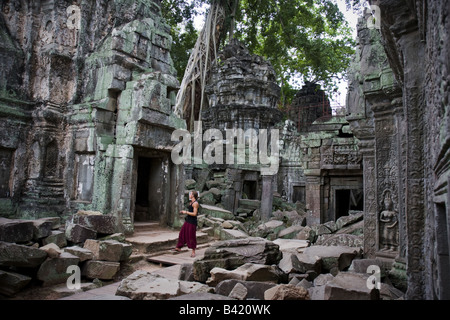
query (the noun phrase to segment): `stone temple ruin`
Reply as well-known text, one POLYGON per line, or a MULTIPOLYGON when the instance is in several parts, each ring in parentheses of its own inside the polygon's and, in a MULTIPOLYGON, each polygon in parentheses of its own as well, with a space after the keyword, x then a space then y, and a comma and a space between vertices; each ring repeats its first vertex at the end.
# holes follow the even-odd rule
MULTIPOLYGON (((327 266, 325 262, 309 262, 327 251, 318 247, 334 246, 353 259, 369 262, 380 266, 390 282, 408 299, 448 299, 450 295, 449 150, 448 49, 445 45, 449 29, 448 8, 440 1, 375 1, 381 12, 379 28, 369 25, 370 14, 359 19, 356 53, 349 72, 349 89, 345 113, 332 114, 328 98, 316 84, 308 83, 298 92, 290 108, 283 114, 277 107, 280 92, 272 66, 260 56, 252 55, 241 42, 233 40, 224 49, 206 88, 207 105, 201 115, 202 133, 215 128, 225 140, 228 130, 241 129, 249 134, 241 141, 234 136, 215 151, 234 162, 195 162, 175 164, 170 157, 177 143, 171 136, 176 129, 186 129, 186 121, 174 114, 178 82, 170 53, 172 43, 168 27, 161 18, 159 1, 74 1, 73 7, 60 0, 32 3, 26 1, 11 0, 2 2, 0 9, 0 271, 1 294, 14 294, 21 285, 7 287, 14 277, 25 283, 15 263, 3 257, 2 252, 21 252, 52 243, 64 248, 68 243, 83 246, 96 258, 83 266, 83 274, 95 278, 98 263, 112 276, 132 252, 124 237, 134 233, 136 223, 152 221, 177 229, 184 222, 178 212, 184 208, 188 190, 200 191, 201 213, 198 225, 217 240, 231 241, 229 246, 256 246, 267 254, 266 260, 245 259, 228 261, 226 256, 199 260, 194 265, 195 280, 228 292, 218 279, 227 279, 234 267, 233 279, 252 280, 249 270, 263 268, 270 278, 283 283, 294 278, 306 280, 325 272, 357 282, 361 279, 342 272, 350 267, 351 260, 327 266), (238 162, 239 143, 244 141, 243 155, 249 158, 252 152, 251 135, 267 131, 267 142, 276 137, 278 151, 272 145, 266 156, 277 157, 277 171, 267 171, 268 164, 238 162), (308 242, 303 256, 285 249, 281 238, 308 242), (102 250, 115 251, 115 257, 107 263, 101 259, 102 250), (107 239, 100 237, 120 233, 107 239)), ((38 279, 46 283, 56 283, 67 278, 47 277, 41 265, 54 263, 55 252, 47 250, 50 259, 44 254, 24 264, 28 267, 39 268, 38 279)), ((85 251, 71 248, 63 253, 68 265, 89 260, 85 251)), ((128 281, 149 276, 139 272, 123 282, 117 293, 133 298, 140 298, 128 292, 128 281)), ((163 281, 152 275, 149 281, 163 281)), ((333 297, 328 288, 324 297, 333 297)))

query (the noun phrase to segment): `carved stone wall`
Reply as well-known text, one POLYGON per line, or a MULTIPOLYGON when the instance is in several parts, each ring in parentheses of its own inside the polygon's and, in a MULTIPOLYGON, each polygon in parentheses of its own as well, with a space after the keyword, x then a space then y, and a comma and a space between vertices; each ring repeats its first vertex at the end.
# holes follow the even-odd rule
POLYGON ((379 7, 380 28, 368 29, 367 16, 359 21, 358 30, 359 45, 350 83, 348 101, 348 119, 356 136, 361 140, 360 147, 363 154, 365 190, 365 251, 367 255, 389 259, 390 247, 396 253, 391 274, 399 276, 398 285, 406 289, 408 299, 448 299, 450 290, 449 279, 450 266, 449 255, 449 171, 449 135, 448 72, 449 50, 444 44, 447 40, 450 27, 448 20, 449 8, 445 2, 435 1, 380 0, 370 2, 379 7), (398 238, 389 235, 386 230, 387 225, 397 229, 398 238), (406 271, 403 282, 401 276, 402 263, 406 271), (385 222, 390 215, 391 220, 385 222))
POLYGON ((171 134, 174 129, 185 127, 185 122, 173 115, 174 98, 179 85, 170 55, 171 43, 169 26, 162 21, 158 0, 152 1, 99 0, 93 1, 27 1, 9 0, 1 2, 0 27, 0 71, 2 75, 0 85, 0 150, 4 169, 1 175, 0 215, 31 218, 46 216, 66 216, 80 209, 95 210, 114 215, 125 230, 132 232, 134 219, 139 158, 156 159, 164 188, 160 188, 159 205, 161 223, 173 223, 183 199, 183 185, 182 168, 169 161, 172 147, 171 134))

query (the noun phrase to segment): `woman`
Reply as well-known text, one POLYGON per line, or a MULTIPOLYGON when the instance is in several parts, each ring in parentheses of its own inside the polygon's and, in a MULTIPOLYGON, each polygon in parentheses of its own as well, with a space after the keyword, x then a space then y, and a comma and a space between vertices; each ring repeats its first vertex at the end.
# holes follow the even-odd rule
POLYGON ((186 214, 185 222, 180 230, 178 242, 175 249, 177 251, 181 251, 181 249, 186 243, 188 248, 192 249, 191 257, 195 257, 196 242, 196 238, 197 218, 199 205, 197 200, 198 198, 198 193, 195 191, 191 191, 189 194, 189 198, 190 202, 188 207, 188 211, 182 210, 179 212, 182 214, 186 214))

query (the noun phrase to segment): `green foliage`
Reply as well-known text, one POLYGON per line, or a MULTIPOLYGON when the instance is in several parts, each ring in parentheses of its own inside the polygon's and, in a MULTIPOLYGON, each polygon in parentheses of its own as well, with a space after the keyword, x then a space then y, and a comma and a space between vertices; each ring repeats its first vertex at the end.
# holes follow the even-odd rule
MULTIPOLYGON (((234 36, 243 42, 252 53, 260 55, 269 60, 275 69, 278 76, 278 82, 282 89, 281 106, 285 106, 290 103, 301 83, 307 81, 319 83, 329 95, 337 90, 337 82, 343 79, 353 53, 355 44, 351 36, 351 30, 346 21, 342 12, 340 12, 335 0, 196 0, 191 3, 183 0, 162 0, 162 7, 163 15, 172 27, 172 34, 174 38, 172 57, 175 62, 179 78, 183 77, 185 67, 187 63, 190 50, 194 47, 197 34, 191 23, 195 17, 196 11, 201 5, 213 1, 220 1, 226 10, 227 16, 223 28, 228 31, 233 30, 234 36), (186 27, 183 31, 179 28, 181 22, 185 23, 186 27)), ((351 5, 362 0, 346 0, 347 4, 351 5)), ((221 38, 222 44, 229 40, 223 34, 221 38)))
POLYGON ((188 62, 191 51, 195 44, 198 37, 198 33, 193 24, 195 18, 198 14, 197 9, 207 0, 195 0, 191 1, 179 0, 161 0, 161 7, 162 15, 171 28, 172 44, 171 57, 174 62, 174 66, 177 71, 177 76, 180 82, 182 80, 186 66, 188 62))
POLYGON ((354 52, 354 42, 351 36, 351 30, 348 26, 343 14, 333 0, 240 0, 240 7, 242 20, 238 22, 237 35, 249 48, 252 52, 263 56, 269 60, 277 73, 282 90, 282 105, 288 104, 293 96, 293 89, 297 86, 292 80, 296 78, 304 82, 307 81, 319 83, 331 95, 337 88, 337 81, 341 80, 350 62, 351 57, 354 52))

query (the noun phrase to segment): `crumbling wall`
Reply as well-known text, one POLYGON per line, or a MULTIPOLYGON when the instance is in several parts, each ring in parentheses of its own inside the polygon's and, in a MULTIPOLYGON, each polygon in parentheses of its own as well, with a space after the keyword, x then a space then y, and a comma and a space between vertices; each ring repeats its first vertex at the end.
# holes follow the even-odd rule
POLYGON ((75 1, 69 4, 65 1, 40 2, 11 0, 2 2, 0 21, 1 56, 10 56, 14 58, 1 60, 0 71, 7 81, 2 77, 0 96, 1 114, 0 153, 5 164, 1 174, 0 215, 33 218, 45 216, 65 216, 80 209, 95 210, 115 216, 127 231, 132 231, 137 179, 137 160, 139 156, 157 157, 164 168, 161 174, 168 187, 161 191, 161 223, 170 223, 182 200, 180 168, 169 161, 172 146, 171 134, 174 129, 186 127, 184 121, 173 115, 174 98, 179 85, 170 55, 171 44, 170 29, 162 20, 158 1, 102 1, 75 1))

